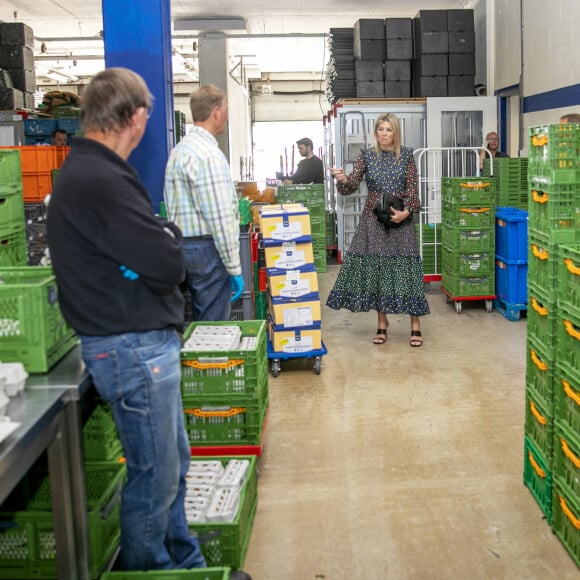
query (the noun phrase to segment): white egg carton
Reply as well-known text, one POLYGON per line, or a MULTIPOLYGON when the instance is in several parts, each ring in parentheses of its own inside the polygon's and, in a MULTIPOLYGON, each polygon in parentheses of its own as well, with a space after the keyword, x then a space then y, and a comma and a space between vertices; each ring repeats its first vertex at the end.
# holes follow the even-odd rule
POLYGON ((198 510, 192 509, 185 509, 186 520, 188 524, 197 524, 206 522, 206 516, 204 512, 198 510))
POLYGON ((248 460, 237 460, 230 460, 227 465, 222 476, 219 480, 218 485, 220 487, 234 487, 241 488, 247 477, 250 465, 248 460))
POLYGON ((183 349, 186 350, 204 351, 225 350, 231 350, 239 348, 239 344, 241 339, 241 328, 238 326, 216 326, 202 325, 194 328, 192 333, 185 343, 183 349))
POLYGON ((224 473, 224 467, 221 461, 211 461, 192 460, 190 466, 189 471, 194 472, 213 472, 220 476, 224 473))
POLYGON ((211 498, 205 497, 190 497, 186 495, 184 502, 185 510, 196 510, 205 513, 209 506, 211 498))
POLYGON ((191 485, 187 485, 186 490, 186 495, 188 498, 199 497, 211 498, 214 495, 215 489, 213 486, 205 485, 191 485))
POLYGON ((252 336, 248 336, 250 337, 244 337, 241 339, 240 346, 240 350, 255 351, 257 347, 257 338, 252 336))
POLYGON ((206 514, 206 521, 211 522, 231 522, 235 519, 238 509, 240 501, 240 494, 238 490, 231 488, 223 488, 217 490, 211 502, 206 514))
POLYGON ((24 389, 25 383, 28 375, 22 363, 0 363, 0 384, 3 380, 4 384, 3 389, 7 396, 11 397, 16 395, 24 389))
POLYGON ((219 475, 217 473, 208 471, 202 472, 196 472, 188 471, 185 477, 187 487, 195 487, 201 485, 215 486, 219 479, 219 475))

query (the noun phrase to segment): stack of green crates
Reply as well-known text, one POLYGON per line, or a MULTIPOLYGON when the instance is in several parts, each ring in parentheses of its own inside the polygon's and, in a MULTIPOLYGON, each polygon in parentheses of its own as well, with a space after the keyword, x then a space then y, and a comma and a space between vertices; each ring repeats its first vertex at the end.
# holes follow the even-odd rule
POLYGON ((441 224, 428 223, 426 224, 416 224, 417 236, 422 253, 422 259, 424 275, 432 275, 441 273, 442 259, 442 244, 441 242, 442 228, 441 224))
POLYGON ((556 534, 576 562, 580 566, 580 405, 580 124, 559 124, 529 128, 529 182, 530 194, 528 210, 528 300, 525 446, 530 449, 524 459, 524 481, 537 501, 556 534))
POLYGON ((175 142, 178 143, 186 134, 186 117, 184 113, 180 111, 175 111, 174 115, 175 119, 175 142))
POLYGON ((495 181, 485 178, 473 178, 443 177, 442 185, 442 285, 452 297, 493 297, 495 293, 495 181))
MULTIPOLYGON (((520 209, 527 209, 528 201, 528 158, 494 158, 493 163, 493 177, 496 182, 496 206, 505 207, 514 207, 520 209)), ((484 160, 482 175, 485 177, 490 177, 491 168, 489 159, 484 160)))
POLYGON ((327 272, 326 248, 327 242, 326 222, 325 195, 324 184, 309 184, 307 185, 281 185, 277 187, 276 198, 277 203, 302 203, 309 209, 314 260, 314 264, 318 273, 327 272))
POLYGON ((191 447, 218 446, 260 446, 269 397, 268 384, 268 365, 266 345, 266 323, 263 319, 221 322, 192 322, 184 334, 184 346, 181 353, 182 371, 181 386, 186 429, 191 447), (219 335, 228 331, 227 327, 240 327, 242 340, 239 345, 225 350, 209 350, 191 344, 190 338, 196 328, 204 326, 204 331, 219 335))
POLYGON ((16 266, 23 266, 27 264, 27 245, 21 167, 20 152, 16 149, 0 149, 0 268, 16 266))
MULTIPOLYGON (((0 514, 0 577, 6 579, 57 578, 56 548, 49 478, 46 469, 41 467, 30 472, 17 489, 3 505, 0 514)), ((87 517, 90 551, 90 578, 97 579, 118 549, 120 534, 120 516, 121 490, 126 473, 126 466, 116 461, 86 463, 84 467, 88 513, 87 517)))
POLYGON ((4 362, 21 362, 29 373, 45 373, 78 343, 75 333, 65 322, 60 309, 55 277, 50 267, 26 266, 0 269, 0 334, 2 338, 0 345, 0 359, 4 362))

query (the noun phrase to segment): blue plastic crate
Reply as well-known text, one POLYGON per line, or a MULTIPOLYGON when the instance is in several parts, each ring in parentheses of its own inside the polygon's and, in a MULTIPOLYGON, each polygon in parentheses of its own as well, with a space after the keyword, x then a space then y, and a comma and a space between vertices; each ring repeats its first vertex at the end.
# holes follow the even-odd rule
POLYGON ((496 294, 500 299, 509 304, 523 304, 527 302, 527 274, 528 266, 527 261, 519 260, 513 260, 509 261, 496 254, 496 294))
POLYGON ((496 233, 496 254, 500 256, 504 260, 510 261, 514 260, 527 261, 528 223, 528 211, 510 207, 496 207, 495 229, 496 233))
POLYGON ((74 135, 77 131, 81 129, 80 120, 79 118, 72 118, 62 117, 58 119, 58 128, 65 131, 69 135, 74 135))
POLYGON ((24 128, 26 136, 33 136, 50 137, 55 129, 57 128, 57 119, 29 119, 24 119, 24 128))

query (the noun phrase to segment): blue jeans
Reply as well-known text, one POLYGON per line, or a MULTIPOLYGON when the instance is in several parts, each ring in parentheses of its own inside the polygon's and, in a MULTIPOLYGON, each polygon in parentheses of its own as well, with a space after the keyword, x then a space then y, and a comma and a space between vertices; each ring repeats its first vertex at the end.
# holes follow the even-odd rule
POLYGON ((128 477, 122 493, 121 512, 121 562, 125 570, 181 569, 206 566, 196 538, 190 536, 185 516, 184 501, 186 490, 185 478, 191 459, 190 448, 184 425, 180 383, 180 339, 175 330, 154 331, 105 336, 80 336, 83 359, 99 394, 111 407, 125 455, 128 477))
POLYGON ((226 321, 230 319, 231 311, 231 290, 230 275, 225 268, 211 237, 195 237, 193 238, 184 238, 183 245, 187 275, 187 280, 192 296, 192 312, 194 321, 226 321))

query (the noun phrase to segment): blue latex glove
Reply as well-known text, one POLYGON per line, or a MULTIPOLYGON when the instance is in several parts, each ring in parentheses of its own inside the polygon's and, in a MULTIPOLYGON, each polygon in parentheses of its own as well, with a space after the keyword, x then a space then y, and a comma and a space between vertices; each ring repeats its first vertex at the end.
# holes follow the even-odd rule
POLYGON ((129 269, 124 265, 120 265, 119 269, 123 274, 124 277, 128 279, 133 281, 138 279, 139 278, 139 274, 129 269))
POLYGON ((243 277, 240 273, 240 275, 231 275, 230 281, 231 283, 231 287, 232 293, 231 302, 235 302, 242 295, 244 288, 244 282, 243 277))

